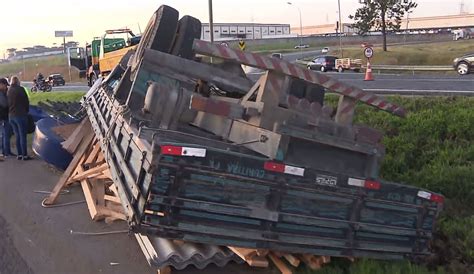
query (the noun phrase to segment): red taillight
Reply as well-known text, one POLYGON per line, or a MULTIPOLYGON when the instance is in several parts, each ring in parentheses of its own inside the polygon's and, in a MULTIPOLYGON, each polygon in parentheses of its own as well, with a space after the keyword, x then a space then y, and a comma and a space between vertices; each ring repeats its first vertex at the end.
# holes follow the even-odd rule
POLYGON ((303 177, 304 175, 305 169, 303 168, 292 166, 274 162, 265 162, 264 165, 264 169, 268 171, 279 172, 277 173, 282 173, 299 176, 303 177))
POLYGON ((374 190, 378 190, 381 188, 381 184, 379 182, 370 180, 365 180, 353 178, 349 178, 348 181, 348 185, 353 186, 361 187, 374 190))
POLYGON ((444 203, 444 197, 442 195, 432 194, 430 200, 434 202, 440 203, 444 203))
POLYGON ((161 153, 164 155, 180 156, 197 157, 206 157, 206 150, 207 149, 176 146, 164 145, 166 146, 161 146, 161 153))
POLYGON ((162 146, 161 148, 161 152, 163 155, 167 155, 180 156, 182 155, 182 147, 176 146, 162 146))
POLYGON ((380 184, 379 182, 366 180, 364 184, 364 187, 369 189, 378 190, 380 189, 380 184))
POLYGON ((285 167, 285 166, 286 165, 273 162, 265 162, 264 167, 264 169, 268 171, 272 171, 282 173, 284 173, 285 167))

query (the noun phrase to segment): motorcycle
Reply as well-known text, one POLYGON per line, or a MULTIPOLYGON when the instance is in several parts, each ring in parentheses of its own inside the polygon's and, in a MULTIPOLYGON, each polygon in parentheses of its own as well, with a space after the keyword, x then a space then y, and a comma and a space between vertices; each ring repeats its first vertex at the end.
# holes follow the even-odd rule
POLYGON ((35 78, 33 81, 33 85, 31 88, 31 92, 39 92, 37 91, 45 92, 49 92, 51 91, 53 86, 51 82, 49 81, 41 80, 43 81, 37 81, 35 78))

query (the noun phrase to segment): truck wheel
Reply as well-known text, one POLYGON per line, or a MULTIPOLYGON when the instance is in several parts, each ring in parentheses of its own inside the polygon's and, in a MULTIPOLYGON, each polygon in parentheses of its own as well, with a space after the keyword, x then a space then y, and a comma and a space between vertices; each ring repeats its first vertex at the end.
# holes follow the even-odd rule
POLYGON ((356 68, 358 69, 354 69, 354 72, 359 73, 360 71, 360 69, 356 68))
POLYGON ((338 71, 339 73, 343 73, 344 71, 344 69, 341 65, 339 68, 338 66, 338 71))
POLYGON ((132 65, 134 71, 143 55, 144 55, 145 49, 151 49, 160 51, 170 53, 172 47, 178 24, 178 19, 179 15, 178 11, 171 7, 163 5, 154 13, 148 24, 137 48, 132 65))
POLYGON ((201 22, 197 19, 193 17, 189 16, 185 16, 179 20, 178 25, 177 32, 173 46, 171 52, 171 54, 182 57, 182 58, 191 59, 194 57, 193 44, 194 39, 199 39, 201 36, 201 22))

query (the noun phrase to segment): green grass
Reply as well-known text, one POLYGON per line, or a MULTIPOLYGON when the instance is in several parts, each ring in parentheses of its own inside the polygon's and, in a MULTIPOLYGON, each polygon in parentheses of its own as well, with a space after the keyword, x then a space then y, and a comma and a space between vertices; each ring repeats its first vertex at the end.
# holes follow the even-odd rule
POLYGON ((52 101, 71 102, 76 102, 80 100, 85 94, 85 92, 51 92, 47 93, 34 93, 30 94, 30 104, 35 105, 37 105, 39 102, 48 100, 52 101))
POLYGON ((36 58, 26 59, 22 60, 18 60, 0 64, 0 77, 6 77, 12 75, 16 75, 20 77, 23 81, 30 81, 36 76, 38 72, 41 72, 45 77, 50 74, 57 73, 62 74, 68 83, 71 79, 73 82, 82 81, 79 77, 79 71, 73 67, 71 69, 71 75, 72 79, 69 78, 69 71, 67 59, 65 55, 58 55, 56 56, 51 56, 36 58))
MULTIPOLYGON (((408 45, 403 45, 389 46, 387 52, 383 52, 381 46, 374 47, 375 54, 371 61, 372 64, 387 65, 423 65, 427 66, 432 65, 451 65, 454 58, 470 53, 474 53, 474 39, 469 40, 444 42, 408 45)), ((356 59, 364 59, 363 51, 361 47, 348 47, 343 49, 345 57, 350 57, 356 59)), ((333 47, 330 54, 336 56, 340 56, 340 52, 338 47, 333 47)), ((306 58, 309 60, 312 58, 306 58)))

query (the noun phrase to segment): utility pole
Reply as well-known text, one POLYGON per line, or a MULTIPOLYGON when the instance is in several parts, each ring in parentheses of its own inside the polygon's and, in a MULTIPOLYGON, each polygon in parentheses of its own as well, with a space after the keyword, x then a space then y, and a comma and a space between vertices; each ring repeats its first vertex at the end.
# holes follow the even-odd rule
POLYGON ((302 20, 302 16, 301 9, 297 6, 292 4, 294 3, 291 2, 287 2, 288 6, 289 5, 295 6, 298 10, 299 14, 300 32, 300 50, 302 56, 303 37, 303 33, 302 20))
POLYGON ((338 4, 339 22, 339 38, 340 50, 341 58, 343 58, 344 57, 343 50, 342 36, 344 31, 344 26, 343 26, 341 10, 341 5, 340 0, 338 0, 338 4))
POLYGON ((213 17, 213 7, 212 0, 209 0, 209 19, 210 37, 210 42, 213 43, 214 43, 214 34, 213 17))

